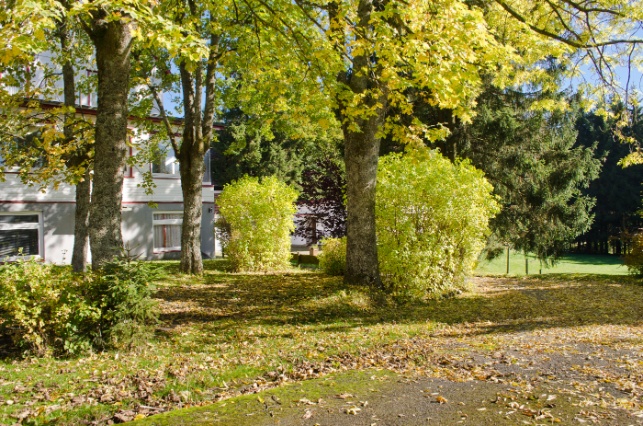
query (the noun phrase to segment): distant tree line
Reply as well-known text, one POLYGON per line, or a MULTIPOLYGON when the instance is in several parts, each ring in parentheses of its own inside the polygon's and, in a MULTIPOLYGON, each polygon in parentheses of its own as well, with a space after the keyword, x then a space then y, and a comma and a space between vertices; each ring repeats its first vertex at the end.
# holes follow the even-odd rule
MULTIPOLYGON (((622 255, 628 253, 632 235, 643 228, 643 221, 641 217, 643 181, 643 165, 634 165, 624 168, 619 162, 631 151, 631 146, 621 143, 616 137, 613 131, 613 123, 598 115, 589 113, 581 116, 576 123, 578 134, 577 142, 578 146, 593 147, 595 158, 601 159, 602 167, 600 175, 582 192, 597 200, 592 211, 594 219, 589 230, 575 240, 569 247, 572 251, 591 254, 613 254, 622 255)), ((640 142, 643 138, 643 123, 640 109, 634 115, 633 125, 624 130, 640 142)))

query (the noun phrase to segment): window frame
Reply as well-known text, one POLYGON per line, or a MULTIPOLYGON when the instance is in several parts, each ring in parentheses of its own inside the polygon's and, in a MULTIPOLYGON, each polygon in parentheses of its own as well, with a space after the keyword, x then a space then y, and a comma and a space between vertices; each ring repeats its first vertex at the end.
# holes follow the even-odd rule
POLYGON ((37 216, 37 222, 16 224, 8 224, 0 223, 0 231, 11 230, 32 229, 36 229, 38 233, 37 243, 38 241, 38 254, 30 255, 21 256, 17 255, 9 256, 0 256, 0 262, 15 261, 23 257, 27 259, 44 259, 44 224, 42 212, 36 211, 23 211, 19 212, 7 211, 1 211, 0 216, 37 216))
POLYGON ((181 230, 183 219, 183 211, 178 211, 156 211, 152 213, 152 221, 153 253, 159 253, 174 252, 181 251, 181 240, 182 236, 179 233, 179 245, 170 247, 161 247, 157 245, 157 241, 156 234, 155 230, 156 226, 179 226, 181 230), (180 215, 181 217, 179 220, 178 218, 172 219, 156 219, 156 215, 162 215, 165 214, 180 215))

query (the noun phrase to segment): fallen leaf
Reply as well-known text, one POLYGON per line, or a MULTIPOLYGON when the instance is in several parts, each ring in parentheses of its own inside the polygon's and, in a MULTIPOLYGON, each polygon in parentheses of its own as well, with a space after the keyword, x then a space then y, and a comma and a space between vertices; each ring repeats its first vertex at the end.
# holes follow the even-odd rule
POLYGON ((345 413, 347 414, 354 415, 358 415, 361 410, 361 408, 354 406, 353 407, 347 408, 345 409, 345 413))

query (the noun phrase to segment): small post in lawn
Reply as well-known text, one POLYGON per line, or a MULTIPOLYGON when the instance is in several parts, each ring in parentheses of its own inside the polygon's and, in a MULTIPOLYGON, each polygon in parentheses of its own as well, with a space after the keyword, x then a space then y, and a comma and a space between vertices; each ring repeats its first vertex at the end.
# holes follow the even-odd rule
POLYGON ((507 245, 506 265, 506 273, 508 276, 509 272, 509 260, 510 256, 509 245, 507 245))
POLYGON ((526 253, 525 255, 525 270, 527 276, 528 274, 528 259, 526 253))

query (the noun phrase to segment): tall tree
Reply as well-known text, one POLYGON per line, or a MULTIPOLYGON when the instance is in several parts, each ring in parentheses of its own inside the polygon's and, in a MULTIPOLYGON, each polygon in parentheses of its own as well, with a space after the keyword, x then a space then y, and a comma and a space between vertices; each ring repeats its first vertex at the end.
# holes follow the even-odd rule
MULTIPOLYGON (((0 146, 5 165, 19 168, 22 181, 30 185, 37 185, 43 189, 49 185, 57 187, 62 181, 76 186, 76 206, 72 263, 73 269, 78 272, 84 271, 87 263, 88 239, 88 213, 90 190, 91 151, 93 138, 90 134, 91 123, 75 113, 77 80, 74 63, 84 63, 88 54, 87 41, 64 12, 51 15, 51 24, 40 28, 51 42, 30 51, 30 56, 19 57, 10 64, 6 62, 2 78, 5 89, 2 96, 3 114, 5 139, 11 141, 0 146), (62 107, 57 107, 52 101, 62 97, 62 107)), ((11 26, 13 14, 2 23, 11 26)), ((86 87, 92 86, 89 82, 81 80, 80 84, 86 87)))
MULTIPOLYGON (((92 161, 91 138, 84 135, 80 139, 76 149, 72 151, 67 163, 72 170, 76 170, 75 191, 74 242, 71 261, 73 270, 78 273, 86 270, 89 247, 89 211, 91 199, 91 186, 90 173, 93 167, 92 161)), ((76 80, 72 56, 74 40, 79 35, 72 30, 72 23, 68 17, 63 15, 59 20, 56 33, 60 42, 60 52, 62 59, 63 103, 67 110, 64 119, 63 132, 66 143, 71 143, 76 137, 74 130, 76 98, 76 80)))
POLYGON ((455 115, 467 119, 480 89, 481 73, 496 73, 499 79, 510 79, 509 73, 498 66, 506 60, 524 61, 509 47, 515 40, 502 44, 489 29, 482 10, 457 2, 436 2, 415 1, 408 3, 363 0, 359 1, 333 2, 317 6, 323 10, 315 16, 308 3, 297 2, 297 6, 325 32, 329 49, 328 58, 324 57, 327 72, 323 77, 340 122, 344 140, 347 183, 347 281, 383 289, 379 274, 374 214, 377 164, 381 137, 388 134, 405 143, 417 143, 424 137, 435 139, 446 134, 441 127, 429 128, 416 119, 411 126, 403 126, 399 116, 409 112, 414 100, 409 89, 420 88, 429 94, 429 101, 441 107, 452 109, 455 115), (396 109, 402 114, 388 114, 396 109))
POLYGON ((479 99, 476 117, 470 125, 461 124, 455 127, 451 136, 440 147, 449 156, 469 159, 475 166, 483 170, 494 187, 494 191, 503 204, 503 210, 490 222, 494 234, 490 242, 501 243, 500 247, 491 245, 489 254, 497 253, 505 245, 527 252, 533 252, 544 262, 553 261, 566 250, 574 239, 588 229, 592 220, 591 210, 595 200, 582 192, 598 174, 601 162, 593 156, 593 147, 577 147, 575 125, 578 115, 577 110, 549 112, 531 109, 532 105, 547 98, 555 101, 563 95, 542 93, 502 92, 490 86, 479 99))
POLYGON ((321 4, 296 1, 296 6, 326 34, 335 56, 331 58, 323 57, 328 65, 324 69, 332 72, 323 77, 336 106, 344 135, 347 181, 348 239, 346 280, 382 289, 378 268, 374 214, 377 161, 381 136, 389 133, 399 140, 413 143, 422 138, 439 139, 447 133, 444 125, 427 126, 416 120, 408 127, 399 127, 396 115, 387 115, 395 109, 403 114, 409 114, 418 88, 428 94, 426 100, 435 106, 452 111, 453 116, 467 122, 473 113, 476 96, 481 92, 483 76, 489 76, 496 88, 519 87, 527 82, 547 88, 557 84, 538 64, 547 57, 570 59, 575 52, 587 51, 599 71, 610 64, 610 56, 624 53, 616 49, 608 53, 608 47, 626 43, 638 49, 642 40, 631 36, 640 25, 643 13, 640 2, 587 2, 550 1, 536 4, 520 0, 499 0, 477 3, 453 1, 428 2, 424 1, 399 2, 360 0, 356 1, 337 1, 321 4))
MULTIPOLYGON (((320 113, 314 113, 302 120, 302 113, 298 117, 300 122, 285 130, 278 124, 284 122, 279 105, 298 105, 297 97, 306 97, 296 86, 305 82, 309 93, 318 92, 319 84, 297 74, 287 74, 285 68, 294 64, 289 51, 274 38, 274 28, 264 22, 264 17, 253 15, 255 7, 261 7, 261 1, 207 3, 187 0, 178 3, 166 2, 167 14, 184 30, 198 35, 207 48, 205 56, 194 55, 194 48, 176 52, 170 56, 179 72, 182 96, 181 109, 183 113, 183 133, 180 141, 172 137, 171 124, 164 110, 166 129, 179 162, 184 203, 181 266, 182 272, 200 274, 202 270, 200 247, 201 201, 201 186, 203 174, 203 155, 213 139, 213 124, 217 110, 231 110, 240 105, 252 119, 235 128, 238 134, 242 127, 247 131, 245 135, 234 140, 240 150, 252 146, 245 137, 250 134, 272 141, 276 135, 283 140, 309 140, 301 122, 308 123, 320 113), (266 107, 271 102, 273 109, 266 107)), ((287 107, 290 115, 289 123, 296 123, 297 107, 287 107)), ((149 86, 158 104, 163 105, 158 89, 149 86)), ((284 155, 284 150, 278 150, 277 155, 284 155)))
MULTIPOLYGON (((203 265, 201 251, 202 191, 204 169, 204 156, 214 136, 214 121, 217 108, 220 101, 216 88, 221 58, 228 49, 226 35, 219 31, 219 11, 216 6, 211 8, 205 3, 199 3, 193 0, 187 0, 173 4, 168 3, 164 9, 168 16, 187 33, 192 33, 201 38, 207 49, 207 56, 194 55, 191 50, 186 53, 177 53, 173 59, 179 71, 182 100, 181 108, 183 112, 182 135, 180 140, 176 139, 170 118, 164 106, 159 88, 151 80, 148 86, 160 110, 169 140, 180 165, 181 186, 183 198, 183 215, 181 239, 181 256, 180 271, 190 274, 203 274, 203 265)), ((166 60, 160 66, 170 72, 171 64, 166 60)))
POLYGON ((127 148, 128 101, 130 69, 130 58, 136 25, 132 17, 117 7, 111 7, 104 3, 104 6, 90 10, 87 21, 81 20, 94 45, 98 78, 97 87, 98 103, 95 127, 94 168, 90 213, 91 222, 90 237, 93 270, 100 269, 104 264, 120 254, 123 247, 121 223, 122 188, 127 148))

